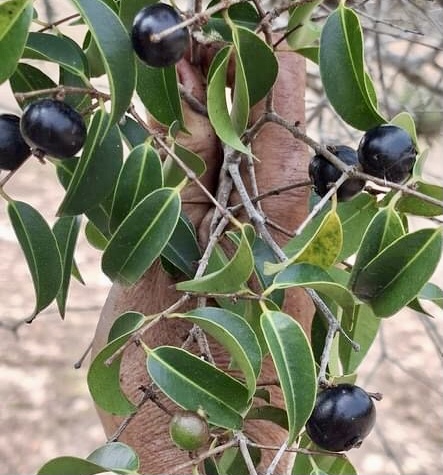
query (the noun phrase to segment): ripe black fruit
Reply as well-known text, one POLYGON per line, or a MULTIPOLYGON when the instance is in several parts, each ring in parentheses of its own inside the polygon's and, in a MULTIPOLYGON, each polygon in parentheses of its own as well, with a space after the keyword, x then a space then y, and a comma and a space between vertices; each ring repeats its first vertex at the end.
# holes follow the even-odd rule
POLYGON ((183 411, 175 414, 172 418, 169 427, 170 436, 173 441, 179 448, 190 451, 196 450, 204 445, 209 440, 209 431, 207 421, 195 413, 190 411, 183 411))
MULTIPOLYGON (((328 192, 330 185, 338 180, 343 173, 321 155, 315 155, 311 160, 309 166, 309 175, 314 187, 315 192, 322 197, 328 192)), ((337 189, 337 199, 340 201, 348 201, 361 192, 365 185, 365 181, 357 178, 349 178, 337 189)), ((327 148, 338 157, 344 163, 352 166, 358 163, 357 153, 351 148, 343 145, 333 146, 327 148)))
POLYGON ((417 152, 412 139, 408 132, 401 128, 394 125, 380 125, 366 132, 359 145, 358 152, 359 161, 365 173, 397 183, 402 183, 410 176, 416 159, 417 152))
POLYGON ((17 168, 30 156, 31 152, 30 148, 24 140, 20 132, 20 119, 18 116, 10 114, 0 114, 0 169, 7 170, 14 170, 17 168))
POLYGON ((151 41, 151 36, 176 25, 181 22, 181 18, 174 8, 166 4, 158 3, 143 8, 139 11, 134 20, 132 28, 132 42, 134 50, 141 60, 150 66, 157 67, 165 67, 170 66, 178 62, 183 56, 189 44, 189 34, 187 28, 182 28, 165 37, 157 42, 151 41))
POLYGON ((25 108, 20 124, 22 134, 26 142, 32 147, 50 155, 61 158, 68 158, 73 156, 83 147, 86 137, 86 127, 82 116, 69 105, 61 101, 50 99, 42 99, 30 104, 25 108))
POLYGON ((325 389, 318 395, 314 409, 306 425, 307 432, 313 442, 323 449, 337 452, 344 451, 360 446, 363 440, 370 432, 375 422, 376 416, 375 406, 371 398, 364 390, 357 386, 349 384, 342 384, 325 389))

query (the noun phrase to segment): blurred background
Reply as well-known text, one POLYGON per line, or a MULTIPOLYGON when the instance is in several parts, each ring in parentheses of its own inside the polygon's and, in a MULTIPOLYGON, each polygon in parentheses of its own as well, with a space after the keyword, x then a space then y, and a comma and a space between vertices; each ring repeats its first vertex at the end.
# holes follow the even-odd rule
MULTIPOLYGON (((73 281, 65 321, 61 321, 54 307, 47 308, 31 325, 22 325, 15 334, 7 328, 32 313, 34 293, 24 258, 9 222, 4 203, 0 207, 0 391, 0 475, 34 473, 48 459, 61 455, 86 456, 105 439, 86 386, 87 363, 78 370, 74 366, 92 339, 96 323, 110 285, 100 270, 100 255, 81 236, 76 259, 87 285, 73 281)), ((361 475, 417 475, 442 473, 443 419, 442 351, 443 347, 443 311, 432 307, 435 320, 408 310, 383 321, 380 334, 359 372, 358 384, 369 391, 384 393, 383 401, 377 404, 377 426, 360 449, 351 451, 349 455, 361 475)), ((370 1, 348 1, 359 13, 365 30, 366 60, 377 89, 382 108, 390 118, 404 109, 416 118, 421 146, 430 148, 426 169, 427 179, 441 184, 443 176, 442 154, 443 150, 443 2, 398 0, 370 1)), ((42 165, 35 160, 29 160, 6 187, 12 195, 33 205, 52 223, 63 194, 51 164, 42 165)), ((351 130, 332 113, 322 93, 317 68, 309 63, 307 99, 308 133, 322 142, 357 146, 361 134, 351 130)), ((35 6, 44 18, 45 13, 54 21, 69 15, 74 10, 67 0, 59 0, 46 9, 45 2, 36 1, 35 6)), ((7 83, 0 87, 0 113, 20 113, 7 83)), ((321 22, 337 2, 327 0, 315 21, 321 22)), ((442 287, 442 265, 431 280, 442 287)), ((48 74, 56 79, 56 69, 47 68, 48 74)), ((96 85, 104 89, 107 85, 100 78, 96 85)), ((76 27, 79 43, 82 39, 81 27, 76 27)))

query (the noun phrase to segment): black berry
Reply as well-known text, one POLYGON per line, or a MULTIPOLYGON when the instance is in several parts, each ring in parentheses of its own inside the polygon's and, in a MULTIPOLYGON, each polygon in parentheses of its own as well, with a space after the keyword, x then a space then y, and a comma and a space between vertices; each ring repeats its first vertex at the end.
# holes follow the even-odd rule
MULTIPOLYGON (((337 181, 343 173, 321 155, 315 155, 311 160, 309 166, 309 175, 314 187, 315 192, 322 197, 328 192, 330 185, 337 181)), ((348 201, 361 192, 365 185, 365 181, 357 178, 349 178, 337 189, 337 199, 340 201, 348 201)), ((358 164, 358 157, 356 152, 350 147, 342 145, 327 148, 340 159, 345 164, 353 166, 358 164)))
POLYGON ((20 132, 20 119, 18 116, 10 114, 0 114, 0 169, 7 170, 14 170, 17 168, 30 156, 31 152, 30 148, 24 140, 20 132))
POLYGON ((314 409, 306 425, 306 431, 314 443, 323 449, 336 452, 346 451, 352 448, 360 446, 363 440, 370 432, 375 423, 376 415, 375 406, 370 396, 364 390, 357 386, 349 384, 341 384, 336 386, 325 389, 318 395, 314 409))
POLYGON ((196 413, 189 411, 183 411, 175 414, 172 418, 169 427, 170 436, 174 443, 181 449, 191 451, 196 450, 204 445, 209 440, 209 431, 207 422, 196 413))
POLYGON ((74 156, 83 146, 86 139, 86 127, 82 116, 69 105, 61 101, 50 99, 42 99, 30 104, 25 108, 20 124, 21 131, 24 138, 31 147, 41 151, 52 156, 62 158, 68 158, 74 156))
POLYGON ((141 8, 134 20, 132 28, 132 42, 134 50, 141 60, 151 67, 166 67, 177 63, 184 55, 189 43, 189 34, 187 28, 181 28, 157 42, 151 41, 151 36, 176 25, 180 23, 181 19, 178 13, 173 7, 160 3, 141 8))
POLYGON ((380 125, 366 132, 360 143, 358 151, 358 158, 364 172, 376 177, 388 180, 397 183, 402 183, 410 176, 416 159, 417 152, 413 140, 407 131, 394 125, 380 125))

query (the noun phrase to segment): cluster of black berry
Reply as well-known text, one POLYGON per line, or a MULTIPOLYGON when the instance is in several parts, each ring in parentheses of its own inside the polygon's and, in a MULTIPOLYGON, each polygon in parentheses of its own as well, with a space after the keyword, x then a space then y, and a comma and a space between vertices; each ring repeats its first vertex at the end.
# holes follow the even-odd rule
POLYGON ((22 117, 10 114, 0 114, 0 169, 9 170, 16 170, 33 152, 38 156, 49 155, 59 158, 68 158, 73 156, 83 147, 86 137, 86 127, 82 116, 65 102, 53 99, 42 99, 31 103, 25 108, 22 117))
MULTIPOLYGON (((357 151, 343 145, 327 147, 328 149, 347 165, 356 166, 356 168, 372 176, 401 184, 409 178, 416 160, 417 152, 413 140, 407 131, 394 125, 387 124, 378 126, 366 132, 361 140, 357 151)), ((327 193, 329 189, 340 177, 342 172, 321 155, 316 155, 310 160, 309 175, 316 193, 322 197, 327 193)), ((337 201, 348 201, 362 191, 366 182, 360 178, 350 177, 337 190, 337 201)))

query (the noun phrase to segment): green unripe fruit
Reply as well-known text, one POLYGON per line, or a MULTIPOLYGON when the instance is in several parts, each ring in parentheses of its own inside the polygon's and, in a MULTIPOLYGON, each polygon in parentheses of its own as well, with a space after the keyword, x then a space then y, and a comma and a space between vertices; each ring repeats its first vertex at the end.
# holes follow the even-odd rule
POLYGON ((196 413, 189 411, 183 411, 175 414, 170 421, 169 430, 170 436, 173 442, 181 449, 189 451, 194 451, 206 444, 209 438, 209 431, 207 422, 196 413))

